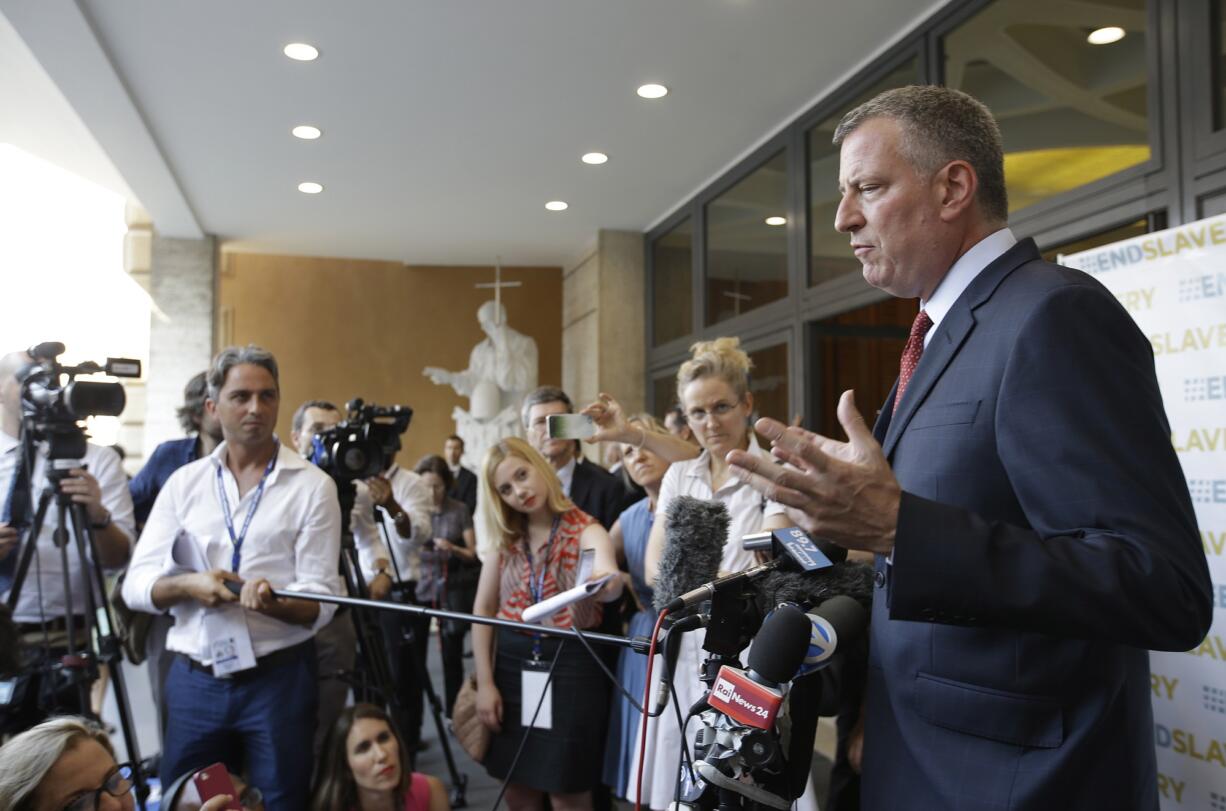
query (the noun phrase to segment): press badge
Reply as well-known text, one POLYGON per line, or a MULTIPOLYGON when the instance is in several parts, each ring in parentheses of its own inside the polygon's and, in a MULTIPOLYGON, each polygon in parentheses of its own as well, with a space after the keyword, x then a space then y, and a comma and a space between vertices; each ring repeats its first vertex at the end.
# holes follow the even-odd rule
POLYGON ((552 684, 549 680, 549 667, 547 663, 529 661, 524 663, 522 674, 521 709, 521 726, 526 728, 530 726, 540 729, 547 730, 552 729, 552 684), (534 713, 536 717, 534 724, 533 719, 534 713), (539 703, 539 712, 536 710, 539 703))
POLYGON ((237 606, 227 606, 206 611, 204 619, 204 631, 215 677, 224 677, 256 666, 256 660, 247 623, 245 610, 237 606))

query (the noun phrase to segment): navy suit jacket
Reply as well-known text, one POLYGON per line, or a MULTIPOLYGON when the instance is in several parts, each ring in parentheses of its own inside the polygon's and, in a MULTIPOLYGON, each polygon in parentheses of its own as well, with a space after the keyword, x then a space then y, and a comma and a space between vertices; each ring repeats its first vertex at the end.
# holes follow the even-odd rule
POLYGON ((891 415, 892 391, 874 430, 903 490, 892 564, 879 557, 870 642, 862 790, 864 809, 1156 809, 1158 805, 1148 650, 1184 650, 1199 644, 1212 620, 1211 583, 1186 483, 1173 450, 1149 342, 1113 296, 1087 274, 1043 262, 1032 240, 1024 240, 986 268, 969 286, 933 334, 902 401, 891 415))
POLYGON ((570 499, 584 512, 596 519, 606 530, 610 529, 621 513, 636 500, 633 493, 623 484, 622 480, 598 465, 585 461, 579 461, 575 467, 570 490, 570 499))

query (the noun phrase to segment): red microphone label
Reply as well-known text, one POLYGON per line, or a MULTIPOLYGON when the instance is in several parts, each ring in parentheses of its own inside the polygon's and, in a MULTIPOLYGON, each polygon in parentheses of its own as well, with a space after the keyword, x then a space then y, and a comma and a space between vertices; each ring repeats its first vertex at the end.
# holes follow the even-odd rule
POLYGON ((708 703, 742 725, 763 729, 771 728, 782 702, 781 692, 755 682, 743 671, 723 665, 708 697, 708 703))

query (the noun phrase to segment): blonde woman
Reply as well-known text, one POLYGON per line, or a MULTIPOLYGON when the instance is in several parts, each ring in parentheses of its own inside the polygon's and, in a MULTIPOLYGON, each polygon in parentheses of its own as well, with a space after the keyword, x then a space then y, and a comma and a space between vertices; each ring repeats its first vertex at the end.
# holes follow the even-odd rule
MULTIPOLYGON (((753 412, 753 397, 749 389, 749 374, 752 364, 736 337, 725 337, 693 344, 690 357, 677 371, 677 395, 693 434, 703 451, 697 458, 673 463, 664 478, 645 557, 646 578, 654 583, 665 544, 668 508, 681 494, 724 504, 730 517, 727 538, 711 540, 722 545, 721 574, 739 571, 755 565, 754 553, 742 550, 741 537, 762 529, 767 516, 783 509, 772 504, 733 474, 725 458, 731 450, 749 451, 770 459, 769 451, 759 446, 748 423, 753 412)), ((652 721, 648 731, 642 790, 643 801, 654 809, 666 809, 671 802, 680 761, 681 732, 671 711, 652 721)), ((686 634, 674 669, 676 696, 683 713, 697 701, 706 689, 695 676, 706 654, 702 649, 703 631, 686 634)), ((657 682, 663 667, 657 659, 652 682, 657 682)), ((637 770, 637 756, 632 766, 637 770)))
MULTIPOLYGON (((498 629, 496 647, 494 628, 478 625, 472 631, 478 694, 478 716, 494 733, 484 764, 492 777, 509 781, 505 799, 511 811, 541 809, 546 793, 556 811, 584 811, 591 808, 591 791, 599 782, 602 748, 607 717, 608 685, 595 661, 578 642, 498 629), (524 694, 525 672, 547 673, 556 656, 547 707, 540 709, 550 715, 550 729, 531 728, 525 741, 521 713, 533 716, 540 694, 524 694)), ((484 560, 473 611, 478 615, 520 620, 526 607, 568 589, 576 583, 581 551, 594 550, 596 575, 618 571, 606 530, 567 499, 552 466, 524 440, 509 437, 488 450, 480 473, 480 496, 497 527, 497 546, 484 560)), ((571 605, 542 621, 554 627, 596 629, 602 617, 601 604, 621 596, 622 579, 614 576, 592 597, 571 605)))

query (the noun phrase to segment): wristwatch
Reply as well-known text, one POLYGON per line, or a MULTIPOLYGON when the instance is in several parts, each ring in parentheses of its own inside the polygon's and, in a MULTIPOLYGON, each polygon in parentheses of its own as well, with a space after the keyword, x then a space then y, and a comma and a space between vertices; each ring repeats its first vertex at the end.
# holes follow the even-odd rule
POLYGON ((113 517, 110 511, 107 510, 105 518, 99 522, 95 522, 91 521, 91 528, 97 530, 105 529, 113 523, 113 517))

